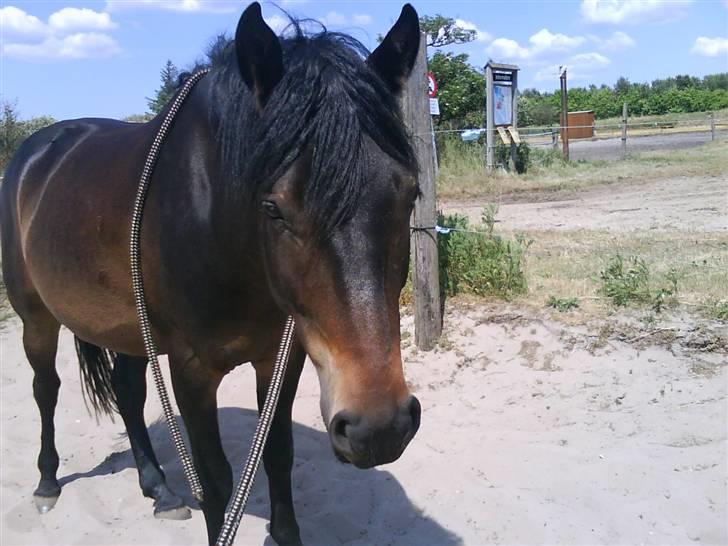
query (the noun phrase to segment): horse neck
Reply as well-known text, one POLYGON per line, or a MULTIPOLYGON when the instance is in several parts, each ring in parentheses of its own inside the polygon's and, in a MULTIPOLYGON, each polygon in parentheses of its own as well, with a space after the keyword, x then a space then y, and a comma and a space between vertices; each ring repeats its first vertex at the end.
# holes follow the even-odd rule
POLYGON ((216 253, 208 258, 232 270, 260 260, 258 254, 256 214, 254 208, 244 199, 231 199, 230 179, 222 172, 218 139, 218 129, 215 110, 211 106, 212 94, 210 76, 205 76, 195 87, 179 112, 172 131, 164 145, 172 153, 168 154, 166 163, 157 167, 172 176, 161 176, 164 187, 162 199, 170 199, 166 209, 173 212, 168 221, 179 223, 180 218, 173 218, 174 214, 184 210, 186 225, 171 229, 180 236, 187 237, 191 244, 199 244, 198 253, 216 253))

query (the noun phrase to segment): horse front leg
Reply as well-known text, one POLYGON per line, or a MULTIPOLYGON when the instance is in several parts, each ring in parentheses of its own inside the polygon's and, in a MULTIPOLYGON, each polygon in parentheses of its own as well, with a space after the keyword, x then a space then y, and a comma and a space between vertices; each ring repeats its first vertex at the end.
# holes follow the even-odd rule
POLYGON ((194 463, 203 489, 203 499, 201 507, 205 517, 209 543, 214 545, 224 521, 224 512, 232 492, 233 477, 231 467, 224 453, 220 436, 217 414, 217 390, 224 374, 209 366, 203 365, 197 357, 182 359, 170 355, 170 368, 175 397, 189 436, 194 463))
MULTIPOLYGON (((297 341, 292 349, 278 404, 264 451, 263 458, 264 465, 269 482, 269 490, 271 505, 270 534, 279 546, 292 546, 301 544, 299 527, 296 520, 293 503, 291 485, 291 474, 294 456, 292 429, 292 408, 306 354, 297 341)), ((274 357, 253 363, 256 370, 256 380, 259 412, 263 406, 273 371, 274 357)))

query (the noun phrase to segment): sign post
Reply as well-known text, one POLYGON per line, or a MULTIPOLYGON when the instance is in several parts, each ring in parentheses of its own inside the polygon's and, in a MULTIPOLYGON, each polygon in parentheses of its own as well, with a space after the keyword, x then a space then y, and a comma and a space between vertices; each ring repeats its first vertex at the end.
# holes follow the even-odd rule
MULTIPOLYGON (((439 102, 437 98, 436 99, 438 88, 437 82, 433 72, 427 72, 428 92, 430 111, 430 116, 440 115, 439 102)), ((432 143, 435 171, 436 176, 439 171, 439 165, 433 121, 431 116, 430 119, 432 143)))
POLYGON ((515 159, 515 148, 519 139, 517 131, 517 77, 519 69, 516 65, 502 64, 489 61, 485 67, 486 83, 486 167, 489 172, 495 168, 495 153, 496 131, 505 144, 510 144, 511 150, 511 157, 515 159))

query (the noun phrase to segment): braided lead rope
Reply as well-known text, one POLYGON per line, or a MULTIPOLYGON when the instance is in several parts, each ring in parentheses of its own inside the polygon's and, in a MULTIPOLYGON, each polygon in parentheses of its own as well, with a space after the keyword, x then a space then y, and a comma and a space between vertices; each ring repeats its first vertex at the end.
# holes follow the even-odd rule
POLYGON ((263 408, 260 413, 259 419, 245 466, 220 533, 216 542, 216 546, 230 546, 234 540, 260 463, 262 452, 268 436, 274 412, 276 408, 288 361, 296 324, 290 315, 286 321, 267 394, 263 408))
POLYGON ((185 475, 194 497, 201 502, 203 498, 203 490, 176 421, 157 358, 157 350, 152 334, 143 284, 140 250, 140 235, 143 211, 150 180, 163 142, 180 108, 194 86, 209 70, 203 70, 189 77, 175 97, 154 139, 146 159, 140 179, 133 210, 131 226, 130 245, 130 255, 133 290, 138 318, 146 353, 152 369, 155 384, 172 439, 182 464, 185 475))

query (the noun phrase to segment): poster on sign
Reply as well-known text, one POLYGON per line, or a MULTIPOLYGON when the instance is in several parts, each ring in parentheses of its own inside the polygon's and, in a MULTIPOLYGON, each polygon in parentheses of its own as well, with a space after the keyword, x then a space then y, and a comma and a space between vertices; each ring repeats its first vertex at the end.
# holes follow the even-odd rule
POLYGON ((494 125, 497 126, 506 125, 504 126, 512 125, 512 90, 510 86, 498 85, 493 86, 494 125))

